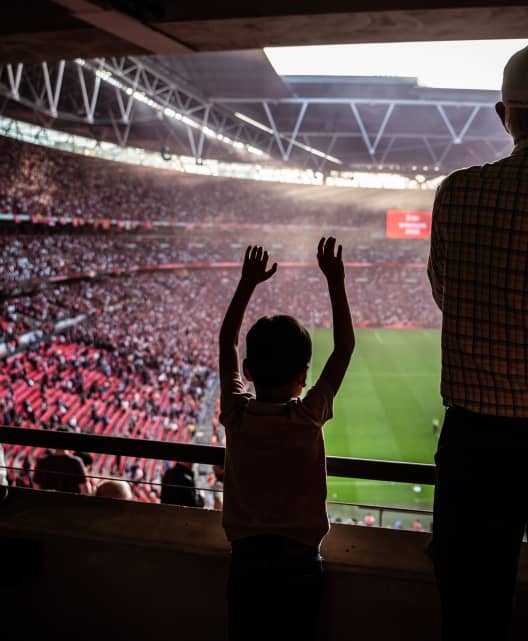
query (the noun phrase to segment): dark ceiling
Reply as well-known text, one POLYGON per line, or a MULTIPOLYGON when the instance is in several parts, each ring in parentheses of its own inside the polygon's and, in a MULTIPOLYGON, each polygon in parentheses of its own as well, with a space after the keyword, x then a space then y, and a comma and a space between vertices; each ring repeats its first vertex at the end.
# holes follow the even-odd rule
POLYGON ((420 2, 408 0, 358 0, 352 4, 345 0, 291 1, 269 0, 263 3, 251 3, 231 0, 185 3, 167 0, 115 0, 111 1, 75 0, 18 0, 2 3, 0 26, 0 62, 32 62, 103 56, 120 56, 134 54, 255 49, 265 46, 355 42, 406 41, 526 37, 527 33, 528 9, 526 2, 508 0, 508 6, 501 6, 498 0, 434 0, 420 2))

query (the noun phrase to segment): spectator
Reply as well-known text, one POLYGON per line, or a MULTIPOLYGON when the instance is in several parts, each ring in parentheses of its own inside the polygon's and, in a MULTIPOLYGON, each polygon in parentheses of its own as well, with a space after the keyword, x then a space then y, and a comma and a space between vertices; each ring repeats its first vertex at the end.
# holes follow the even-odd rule
POLYGON ((413 521, 412 526, 412 530, 415 531, 423 531, 423 526, 419 518, 417 518, 413 521))
POLYGON ((223 500, 224 478, 224 468, 220 466, 214 465, 213 470, 214 480, 212 484, 213 494, 213 509, 218 510, 223 510, 223 500))
POLYGON ((526 461, 528 457, 528 389, 527 382, 528 342, 527 316, 528 232, 528 47, 511 57, 504 70, 501 101, 496 104, 496 112, 516 145, 511 155, 492 164, 460 170, 449 176, 440 186, 434 202, 429 270, 433 296, 443 314, 441 392, 447 409, 436 456, 437 478, 435 493, 432 549, 443 611, 443 639, 451 641, 461 639, 506 640, 509 634, 520 546, 527 523, 526 461), (488 519, 485 527, 463 528, 460 523, 478 523, 491 505, 499 505, 509 519, 488 519), (474 489, 468 501, 468 487, 474 489))
POLYGON ((162 478, 161 503, 200 508, 204 507, 204 501, 202 497, 195 488, 195 482, 193 468, 193 464, 188 462, 178 462, 172 467, 167 469, 162 478))
POLYGON ((3 446, 0 442, 0 486, 8 486, 7 479, 7 470, 4 453, 3 446))
POLYGON ((133 495, 129 484, 125 481, 117 479, 109 479, 101 482, 97 487, 95 494, 96 496, 100 497, 124 500, 133 500, 133 495))
MULTIPOLYGON (((63 449, 55 449, 54 453, 50 453, 40 458, 37 462, 34 473, 33 480, 33 485, 36 489, 51 490, 82 494, 90 494, 90 488, 85 467, 82 460, 63 449)), ((69 428, 63 427, 59 431, 70 431, 69 428)))

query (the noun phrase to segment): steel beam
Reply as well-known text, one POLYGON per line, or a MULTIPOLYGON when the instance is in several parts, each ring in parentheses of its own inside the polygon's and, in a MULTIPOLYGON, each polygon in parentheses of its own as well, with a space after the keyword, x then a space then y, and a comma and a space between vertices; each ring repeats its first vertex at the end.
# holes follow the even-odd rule
POLYGON ((54 118, 58 118, 58 105, 62 88, 63 77, 64 73, 65 61, 61 60, 58 64, 57 69, 57 74, 55 80, 55 86, 52 88, 51 81, 51 77, 48 65, 46 62, 42 62, 42 67, 46 93, 49 106, 49 111, 54 118))
POLYGON ((94 116, 101 83, 100 77, 96 75, 94 79, 94 88, 91 97, 89 98, 83 70, 81 66, 77 66, 78 76, 86 115, 87 123, 94 124, 94 116))
POLYGON ((280 104, 301 104, 305 102, 309 104, 330 105, 336 105, 340 104, 347 105, 353 104, 358 105, 376 105, 413 106, 436 107, 439 105, 446 107, 468 107, 495 108, 495 102, 464 100, 407 99, 389 98, 347 98, 311 97, 271 98, 266 97, 258 98, 253 97, 249 98, 241 97, 213 97, 208 100, 214 104, 261 104, 265 103, 277 105, 280 104))
POLYGON ((273 136, 281 154, 283 160, 287 160, 286 150, 283 145, 281 137, 278 130, 274 119, 269 106, 267 102, 263 103, 263 107, 273 132, 273 136))
POLYGON ((7 66, 7 72, 12 95, 15 100, 19 100, 19 89, 22 76, 23 66, 24 64, 20 63, 16 65, 16 71, 13 71, 13 65, 9 64, 7 66))
MULTIPOLYGON (((363 140, 368 156, 375 161, 377 156, 385 163, 397 140, 419 141, 420 149, 424 144, 434 163, 439 165, 454 144, 489 141, 496 148, 509 144, 509 139, 494 131, 491 136, 479 133, 472 125, 481 111, 494 108, 494 101, 418 99, 293 97, 280 99, 233 97, 209 98, 176 74, 169 74, 149 60, 134 56, 126 58, 101 58, 78 65, 74 62, 34 65, 5 65, 0 68, 0 94, 11 101, 15 100, 49 119, 50 124, 56 119, 111 128, 117 142, 122 145, 135 125, 150 117, 147 110, 134 108, 141 97, 154 101, 161 109, 171 109, 196 121, 199 127, 190 127, 182 116, 180 127, 174 118, 164 118, 168 124, 179 127, 186 138, 195 158, 202 158, 206 142, 205 126, 211 128, 216 134, 266 150, 278 149, 281 160, 289 162, 295 150, 305 153, 313 166, 324 167, 329 160, 324 158, 326 141, 319 149, 311 146, 332 135, 330 149, 342 138, 363 140), (359 131, 308 131, 306 114, 311 105, 342 105, 353 112, 359 131), (420 108, 437 111, 446 129, 439 127, 427 132, 393 133, 389 125, 396 109, 420 108), (244 121, 234 114, 235 105, 261 105, 270 126, 244 121), (298 105, 298 113, 288 131, 280 130, 275 105, 298 105), (370 106, 384 107, 383 117, 376 130, 367 124, 363 109, 370 106), (468 107, 469 114, 460 129, 454 126, 449 107, 468 107), (95 74, 92 83, 88 72, 95 74), (312 141, 302 145, 302 139, 312 141)), ((296 152, 295 157, 298 163, 300 156, 296 152)))
POLYGON ((302 103, 301 108, 296 121, 293 132, 292 132, 286 152, 285 160, 289 160, 292 149, 297 137, 300 128, 306 112, 308 105, 307 103, 302 103))
POLYGON ((374 143, 371 142, 370 137, 367 131, 358 109, 358 105, 356 103, 352 102, 350 106, 360 129, 361 135, 369 153, 374 158, 379 143, 394 109, 395 103, 389 103, 381 124, 375 137, 374 143))

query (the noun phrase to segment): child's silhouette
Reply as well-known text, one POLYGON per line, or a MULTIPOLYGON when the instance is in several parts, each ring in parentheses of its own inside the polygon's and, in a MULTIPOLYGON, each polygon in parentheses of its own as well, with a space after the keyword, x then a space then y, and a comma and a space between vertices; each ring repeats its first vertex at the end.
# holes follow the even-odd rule
POLYGON ((335 238, 323 239, 318 244, 317 262, 327 279, 334 320, 334 348, 317 382, 301 400, 299 396, 305 384, 312 350, 309 332, 291 316, 264 317, 257 321, 247 334, 247 351, 243 366, 245 377, 254 383, 256 395, 249 393, 242 382, 238 352, 239 333, 245 311, 255 287, 276 274, 277 263, 267 270, 268 254, 262 247, 247 247, 241 278, 225 317, 220 334, 221 420, 226 429, 226 446, 223 526, 233 547, 228 591, 229 641, 265 639, 314 639, 316 628, 321 578, 320 542, 329 528, 326 510, 326 469, 322 425, 332 417, 333 399, 344 377, 354 346, 354 336, 345 287, 341 245, 335 254, 335 238))

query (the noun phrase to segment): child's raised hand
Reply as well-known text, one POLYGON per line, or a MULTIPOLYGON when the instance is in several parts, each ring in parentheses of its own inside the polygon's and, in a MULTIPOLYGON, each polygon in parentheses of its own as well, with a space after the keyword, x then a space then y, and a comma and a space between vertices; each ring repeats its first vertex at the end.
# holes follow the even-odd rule
POLYGON ((271 268, 267 271, 267 264, 269 256, 267 251, 259 246, 248 246, 245 253, 244 261, 242 270, 241 281, 250 285, 255 286, 260 283, 265 281, 275 274, 277 270, 277 263, 273 263, 271 268))
POLYGON ((342 259, 342 246, 338 245, 337 253, 334 255, 336 240, 333 236, 327 239, 324 237, 320 239, 317 250, 317 258, 320 269, 329 281, 331 281, 344 278, 344 267, 342 259))

